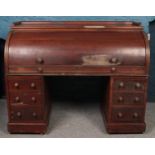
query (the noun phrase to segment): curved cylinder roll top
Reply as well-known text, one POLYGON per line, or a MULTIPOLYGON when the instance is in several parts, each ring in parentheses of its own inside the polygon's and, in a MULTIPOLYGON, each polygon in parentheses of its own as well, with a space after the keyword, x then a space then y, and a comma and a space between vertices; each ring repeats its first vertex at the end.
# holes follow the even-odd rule
POLYGON ((58 70, 63 67, 63 69, 71 67, 84 69, 89 68, 95 69, 99 68, 101 69, 115 67, 122 70, 123 75, 123 68, 128 67, 132 68, 137 67, 143 69, 145 73, 148 64, 149 50, 147 37, 145 35, 142 27, 138 23, 126 22, 20 22, 14 24, 6 45, 6 51, 5 49, 7 68, 8 73, 17 73, 23 69, 22 73, 27 74, 31 73, 33 74, 37 74, 38 67, 43 68, 45 74, 52 72, 51 68, 56 68, 58 72, 58 70))

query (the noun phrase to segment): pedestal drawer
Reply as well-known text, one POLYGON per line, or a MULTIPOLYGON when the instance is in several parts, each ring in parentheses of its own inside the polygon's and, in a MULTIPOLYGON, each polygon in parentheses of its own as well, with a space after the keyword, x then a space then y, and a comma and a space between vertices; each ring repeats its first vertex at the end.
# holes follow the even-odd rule
POLYGON ((120 79, 118 78, 114 79, 113 84, 113 90, 120 91, 124 91, 122 90, 127 91, 145 91, 146 89, 146 79, 138 78, 135 77, 134 79, 126 78, 120 78, 120 79))
POLYGON ((42 93, 38 92, 40 93, 35 93, 31 92, 33 93, 25 92, 13 92, 11 93, 10 94, 9 101, 11 105, 32 105, 36 106, 37 105, 41 105, 43 102, 43 97, 42 93))
POLYGON ((144 105, 145 103, 145 94, 143 93, 114 93, 112 98, 113 105, 144 105))
POLYGON ((11 106, 10 111, 10 121, 13 122, 19 122, 21 121, 24 122, 22 121, 26 122, 30 122, 43 120, 43 109, 41 107, 31 106, 11 106))
POLYGON ((123 108, 112 108, 111 118, 112 122, 129 122, 133 123, 136 122, 134 123, 138 122, 141 123, 139 122, 144 122, 144 108, 130 107, 132 108, 121 107, 123 108))
POLYGON ((40 79, 33 78, 29 78, 24 76, 25 77, 20 76, 20 80, 18 76, 17 80, 15 77, 10 77, 8 81, 9 90, 16 91, 24 91, 22 90, 27 91, 25 90, 34 91, 39 91, 43 88, 41 87, 42 85, 41 81, 42 82, 40 79))

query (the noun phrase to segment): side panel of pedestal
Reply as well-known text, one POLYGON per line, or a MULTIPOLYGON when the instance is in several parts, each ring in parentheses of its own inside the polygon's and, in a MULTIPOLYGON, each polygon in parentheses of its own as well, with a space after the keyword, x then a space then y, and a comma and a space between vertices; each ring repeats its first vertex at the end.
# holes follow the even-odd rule
POLYGON ((7 76, 6 80, 7 86, 7 91, 8 111, 8 116, 9 120, 8 125, 8 131, 11 133, 45 133, 47 129, 48 124, 48 120, 49 108, 48 104, 46 101, 46 96, 44 82, 44 78, 40 76, 7 76))
POLYGON ((122 77, 118 76, 120 77, 111 77, 109 83, 107 94, 106 104, 104 108, 106 108, 101 110, 104 111, 104 118, 107 130, 110 133, 142 133, 144 132, 146 127, 145 122, 145 114, 147 98, 147 77, 122 77))

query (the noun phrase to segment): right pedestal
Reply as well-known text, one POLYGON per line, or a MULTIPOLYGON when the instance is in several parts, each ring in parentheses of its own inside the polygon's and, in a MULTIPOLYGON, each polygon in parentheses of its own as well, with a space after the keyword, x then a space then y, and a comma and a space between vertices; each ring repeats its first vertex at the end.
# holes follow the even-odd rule
POLYGON ((147 99, 146 101, 147 95, 147 77, 128 77, 124 76, 122 77, 118 76, 120 77, 111 77, 108 87, 107 92, 106 103, 107 104, 103 103, 104 107, 102 109, 104 112, 105 123, 108 133, 142 133, 144 132, 146 127, 145 122, 145 115, 146 105, 147 99))

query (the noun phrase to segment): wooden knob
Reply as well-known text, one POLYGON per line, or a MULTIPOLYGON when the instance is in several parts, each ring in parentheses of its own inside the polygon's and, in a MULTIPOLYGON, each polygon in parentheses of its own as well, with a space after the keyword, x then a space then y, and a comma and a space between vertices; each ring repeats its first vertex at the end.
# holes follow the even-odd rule
POLYGON ((134 101, 136 102, 136 103, 140 101, 140 98, 139 97, 135 97, 134 101))
POLYGON ((133 115, 133 118, 138 118, 138 116, 139 116, 137 112, 136 111, 133 115))
POLYGON ((20 97, 18 95, 16 98, 15 96, 15 101, 18 102, 20 101, 20 97))
POLYGON ((36 99, 37 98, 33 97, 30 99, 34 102, 36 102, 36 99))
POLYGON ((137 89, 141 88, 142 85, 138 82, 135 84, 135 86, 137 89))
POLYGON ((19 88, 19 83, 15 82, 17 83, 14 83, 14 87, 17 88, 19 88))
POLYGON ((31 83, 30 87, 34 89, 35 87, 36 89, 36 84, 35 83, 31 83))
POLYGON ((11 116, 12 121, 14 118, 14 116, 11 116))
POLYGON ((37 117, 37 116, 36 112, 33 112, 32 115, 33 117, 37 117))
POLYGON ((120 88, 123 88, 125 86, 124 83, 125 82, 120 82, 119 85, 120 88))
POLYGON ((124 100, 124 99, 121 95, 118 99, 119 102, 123 102, 124 100))
POLYGON ((42 67, 38 67, 38 69, 37 69, 39 73, 42 73, 43 72, 43 68, 42 67))
POLYGON ((21 112, 18 112, 16 113, 17 117, 21 117, 22 116, 21 112))
POLYGON ((116 70, 115 66, 114 68, 113 66, 111 69, 111 72, 115 72, 116 70))
POLYGON ((118 61, 118 59, 114 57, 112 58, 111 58, 110 62, 114 64, 116 64, 118 61))
POLYGON ((44 60, 40 57, 36 59, 36 62, 40 64, 43 64, 44 60))
POLYGON ((123 116, 123 115, 120 111, 117 115, 118 118, 122 118, 123 116))

